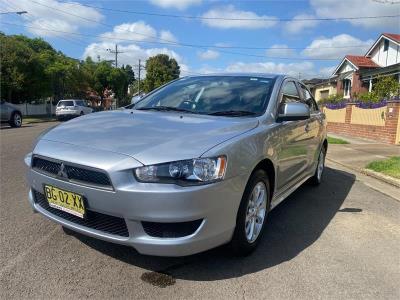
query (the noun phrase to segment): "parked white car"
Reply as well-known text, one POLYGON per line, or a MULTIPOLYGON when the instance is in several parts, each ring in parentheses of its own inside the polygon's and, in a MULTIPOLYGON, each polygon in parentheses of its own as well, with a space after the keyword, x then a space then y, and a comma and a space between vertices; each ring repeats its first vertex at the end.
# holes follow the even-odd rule
POLYGON ((87 114, 94 112, 92 108, 88 106, 85 100, 67 99, 65 100, 60 100, 57 105, 56 110, 56 116, 59 120, 68 119, 87 114))

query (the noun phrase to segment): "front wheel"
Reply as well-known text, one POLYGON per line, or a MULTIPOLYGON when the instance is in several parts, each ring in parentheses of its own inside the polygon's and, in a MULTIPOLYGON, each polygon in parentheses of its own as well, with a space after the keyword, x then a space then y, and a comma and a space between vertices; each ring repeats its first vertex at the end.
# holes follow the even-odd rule
POLYGON ((10 120, 9 123, 11 127, 21 127, 22 123, 22 115, 18 112, 14 112, 12 115, 10 120))
POLYGON ((257 170, 251 177, 245 189, 237 215, 236 226, 230 246, 235 254, 242 256, 250 254, 257 246, 262 235, 266 220, 270 207, 270 189, 268 177, 265 171, 261 170, 257 170))

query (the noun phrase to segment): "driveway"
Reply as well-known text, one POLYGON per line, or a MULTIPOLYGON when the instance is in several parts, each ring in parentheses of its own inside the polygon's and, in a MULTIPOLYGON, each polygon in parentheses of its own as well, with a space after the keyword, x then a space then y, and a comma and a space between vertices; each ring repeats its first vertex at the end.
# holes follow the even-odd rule
POLYGON ((16 129, 1 128, 0 239, 0 298, 111 298, 187 299, 191 298, 214 299, 223 298, 316 299, 360 298, 367 299, 398 299, 400 295, 400 202, 364 183, 349 171, 339 170, 337 166, 331 165, 327 168, 323 184, 316 188, 304 185, 271 213, 267 229, 258 249, 248 258, 231 257, 224 246, 201 254, 182 258, 162 258, 139 255, 134 249, 104 242, 69 232, 65 233, 61 227, 32 212, 27 201, 28 188, 24 179, 25 168, 23 158, 40 132, 55 123, 43 123, 16 129))

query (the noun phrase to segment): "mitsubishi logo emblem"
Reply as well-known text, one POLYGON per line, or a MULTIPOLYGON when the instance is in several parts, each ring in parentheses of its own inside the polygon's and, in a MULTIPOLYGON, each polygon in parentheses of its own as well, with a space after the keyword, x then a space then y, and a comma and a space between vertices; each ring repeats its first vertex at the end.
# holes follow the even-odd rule
POLYGON ((61 164, 59 172, 58 170, 57 176, 65 179, 68 179, 68 175, 66 169, 65 170, 65 166, 62 162, 61 164))

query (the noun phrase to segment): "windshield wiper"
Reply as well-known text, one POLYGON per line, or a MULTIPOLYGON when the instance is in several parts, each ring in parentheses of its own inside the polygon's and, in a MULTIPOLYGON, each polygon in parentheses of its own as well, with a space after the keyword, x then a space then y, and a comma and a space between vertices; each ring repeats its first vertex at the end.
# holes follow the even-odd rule
POLYGON ((249 111, 233 110, 229 110, 227 111, 219 111, 210 113, 207 115, 222 116, 245 116, 256 115, 256 113, 254 112, 249 111))
POLYGON ((180 108, 167 106, 157 106, 153 107, 145 107, 137 108, 137 110, 148 110, 165 111, 173 111, 189 113, 195 114, 197 112, 195 112, 188 110, 180 108))

